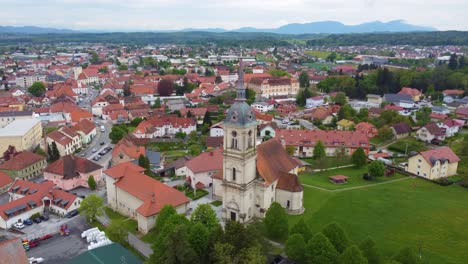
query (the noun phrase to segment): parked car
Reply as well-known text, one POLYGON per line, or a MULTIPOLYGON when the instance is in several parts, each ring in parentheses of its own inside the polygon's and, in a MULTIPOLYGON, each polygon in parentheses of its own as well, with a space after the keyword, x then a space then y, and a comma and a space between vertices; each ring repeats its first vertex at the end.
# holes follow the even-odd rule
POLYGON ((112 150, 112 147, 110 146, 106 147, 105 149, 108 151, 112 150))
POLYGON ((13 224, 13 227, 17 229, 23 229, 25 227, 23 223, 22 223, 16 222, 18 223, 13 224))
POLYGON ((92 150, 93 153, 97 152, 97 150, 98 149, 94 148, 92 150))
POLYGON ((27 219, 23 221, 23 224, 28 225, 32 225, 33 223, 34 222, 30 219, 27 219))
POLYGON ((101 146, 105 144, 105 142, 101 142, 100 144, 101 146))
POLYGON ((78 210, 73 210, 69 212, 65 215, 65 217, 70 218, 74 217, 74 216, 78 215, 79 211, 78 213, 78 210))
POLYGON ((96 155, 98 156, 93 157, 93 160, 96 161, 100 160, 100 156, 96 155))
POLYGON ((47 215, 42 215, 40 216, 41 220, 45 221, 49 220, 49 216, 47 215))
POLYGON ((36 223, 41 223, 42 221, 40 217, 38 217, 32 220, 36 223))
POLYGON ((29 248, 33 248, 38 246, 40 242, 38 241, 40 240, 34 239, 30 241, 29 242, 29 248))

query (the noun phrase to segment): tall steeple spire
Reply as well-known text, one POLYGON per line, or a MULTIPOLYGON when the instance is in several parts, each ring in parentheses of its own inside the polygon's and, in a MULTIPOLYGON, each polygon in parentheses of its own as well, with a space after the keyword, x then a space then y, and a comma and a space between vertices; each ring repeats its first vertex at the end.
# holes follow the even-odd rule
POLYGON ((246 99, 246 90, 244 86, 244 77, 243 62, 242 58, 240 58, 239 63, 238 81, 237 90, 237 96, 236 101, 245 101, 246 99))

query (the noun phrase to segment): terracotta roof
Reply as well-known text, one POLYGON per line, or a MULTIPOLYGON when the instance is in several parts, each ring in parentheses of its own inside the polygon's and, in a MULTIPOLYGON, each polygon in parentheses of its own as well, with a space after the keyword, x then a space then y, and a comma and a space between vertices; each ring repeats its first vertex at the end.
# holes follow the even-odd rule
POLYGON ((124 162, 126 163, 121 163, 114 166, 104 171, 105 174, 115 179, 117 179, 125 176, 127 172, 127 170, 134 171, 142 173, 146 170, 145 169, 137 165, 132 162, 124 162))
POLYGON ((72 127, 75 131, 80 131, 87 135, 88 134, 92 132, 96 127, 95 123, 87 119, 82 119, 84 120, 79 121, 76 125, 72 127))
POLYGON ((257 146, 257 170, 259 174, 265 181, 269 185, 281 177, 283 173, 288 173, 297 166, 296 162, 288 155, 282 145, 275 139, 271 139, 257 146))
POLYGON ((179 110, 182 116, 185 117, 187 116, 188 112, 192 112, 190 113, 194 116, 200 117, 204 117, 207 111, 207 108, 183 108, 179 110))
POLYGON ((23 151, 4 163, 0 165, 0 170, 18 170, 16 171, 22 170, 38 162, 45 160, 45 157, 42 156, 28 151, 23 151))
POLYGON ((57 130, 52 132, 48 134, 47 133, 47 137, 51 139, 57 143, 58 144, 59 144, 63 146, 67 146, 66 145, 71 143, 72 141, 71 139, 61 132, 57 130))
POLYGON ((322 141, 323 144, 327 147, 335 147, 340 146, 344 143, 346 147, 356 148, 360 147, 365 149, 369 147, 369 142, 368 137, 364 134, 358 131, 335 131, 313 130, 295 130, 277 129, 276 132, 275 138, 279 139, 282 137, 284 138, 286 145, 297 146, 314 146, 318 141, 322 141))
POLYGON ((445 134, 442 128, 441 128, 435 123, 429 123, 424 126, 428 131, 430 133, 433 135, 440 136, 445 134))
POLYGON ((70 115, 72 122, 78 122, 81 120, 86 119, 90 119, 94 116, 91 113, 83 109, 79 109, 81 108, 74 110, 70 112, 70 115))
MULTIPOLYGON (((113 183, 116 187, 121 189, 143 202, 135 211, 145 217, 148 217, 157 214, 166 205, 171 205, 174 207, 189 203, 189 199, 181 192, 154 179, 140 172, 145 169, 138 167, 131 167, 127 166, 125 170, 123 170, 122 176, 119 176, 117 182, 113 183)), ((108 172, 112 173, 112 168, 105 171, 106 175, 108 172)), ((123 164, 119 165, 123 167, 123 164)))
POLYGON ((463 116, 468 117, 468 107, 461 107, 457 108, 455 113, 458 115, 462 115, 463 116))
POLYGON ((349 177, 342 175, 336 175, 334 176, 329 176, 330 179, 341 181, 339 180, 347 180, 349 177))
POLYGON ((403 87, 400 92, 397 93, 400 94, 405 94, 413 96, 420 95, 421 95, 421 91, 417 90, 419 89, 407 87, 403 87))
POLYGON ((463 95, 465 93, 464 90, 450 89, 446 89, 448 90, 443 90, 443 94, 447 96, 448 95, 463 95))
POLYGON ((449 147, 441 147, 439 148, 426 151, 420 153, 429 164, 433 164, 433 161, 438 160, 447 160, 451 163, 457 162, 461 160, 460 159, 449 147))
POLYGON ((210 152, 204 152, 199 155, 186 162, 186 167, 195 173, 198 173, 211 171, 222 170, 223 166, 223 151, 220 147, 220 149, 216 149, 210 152))
POLYGON ((301 192, 303 191, 303 187, 301 184, 297 175, 289 173, 281 172, 278 182, 276 187, 279 189, 291 192, 301 192))
POLYGON ((136 145, 126 137, 125 137, 116 144, 112 152, 112 157, 116 157, 118 155, 123 154, 133 159, 138 159, 141 154, 145 155, 145 147, 143 146, 138 146, 136 145))
POLYGON ((19 237, 14 237, 16 238, 9 239, 2 241, 0 241, 0 256, 2 256, 0 260, 0 263, 3 264, 17 263, 18 264, 28 264, 29 262, 28 258, 26 254, 23 246, 19 237))
POLYGON ((5 173, 0 171, 0 188, 1 188, 7 185, 12 183, 13 182, 13 178, 12 180, 9 175, 5 173))
POLYGON ((443 114, 437 113, 432 112, 430 115, 431 118, 438 119, 442 119, 442 120, 447 118, 447 115, 443 114))
POLYGON ((223 141, 224 137, 222 136, 218 137, 207 137, 206 140, 206 146, 208 147, 215 148, 219 148, 223 147, 223 141))
POLYGON ((78 173, 82 173, 84 174, 93 172, 101 169, 103 167, 87 159, 71 155, 67 155, 54 162, 46 167, 45 172, 47 172, 63 176, 63 179, 70 179, 78 176, 78 173))

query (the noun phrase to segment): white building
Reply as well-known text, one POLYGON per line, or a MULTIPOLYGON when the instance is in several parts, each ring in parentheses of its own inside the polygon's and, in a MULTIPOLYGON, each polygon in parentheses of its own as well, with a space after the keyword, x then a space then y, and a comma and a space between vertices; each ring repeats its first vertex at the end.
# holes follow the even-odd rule
POLYGON ((254 103, 250 106, 256 109, 261 112, 265 112, 272 111, 274 109, 274 105, 266 102, 258 102, 254 103))
POLYGON ((222 124, 222 122, 215 124, 210 127, 210 137, 219 137, 224 136, 224 130, 222 124))
POLYGON ((46 75, 26 75, 22 76, 17 76, 16 79, 16 85, 22 88, 28 88, 35 82, 45 82, 46 79, 46 75))
POLYGON ((323 105, 324 103, 324 97, 322 96, 314 96, 316 97, 307 98, 306 101, 306 108, 315 108, 323 105))

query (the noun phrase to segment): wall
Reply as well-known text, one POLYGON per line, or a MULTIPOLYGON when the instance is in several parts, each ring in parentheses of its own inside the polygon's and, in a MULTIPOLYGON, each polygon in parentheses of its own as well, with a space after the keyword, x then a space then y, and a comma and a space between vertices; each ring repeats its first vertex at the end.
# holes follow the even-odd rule
POLYGON ((304 211, 303 204, 303 192, 290 192, 283 190, 277 189, 276 192, 276 200, 282 207, 286 209, 288 213, 293 214, 299 214, 303 212, 304 211), (289 209, 287 206, 287 201, 290 201, 289 209))
POLYGON ((42 160, 20 171, 6 170, 1 170, 13 178, 30 179, 40 175, 43 171, 46 165, 47 165, 45 160, 42 160))
POLYGON ((29 218, 30 218, 30 216, 36 213, 42 213, 43 211, 43 206, 39 206, 39 207, 34 208, 27 211, 19 215, 15 216, 14 216, 6 220, 1 217, 0 218, 0 228, 4 228, 5 229, 9 228, 15 223, 19 221, 21 221, 21 222, 29 218))

